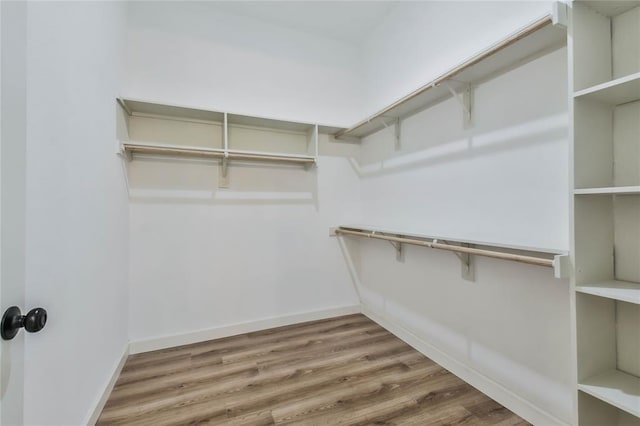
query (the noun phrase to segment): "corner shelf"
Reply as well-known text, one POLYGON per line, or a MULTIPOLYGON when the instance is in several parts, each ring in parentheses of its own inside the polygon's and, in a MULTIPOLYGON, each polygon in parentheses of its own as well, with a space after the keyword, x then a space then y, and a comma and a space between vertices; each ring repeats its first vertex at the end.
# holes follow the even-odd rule
POLYGON ((577 285, 575 290, 578 292, 635 304, 640 304, 640 283, 627 282, 627 281, 612 280, 602 282, 577 285))
POLYGON ((603 83, 574 93, 574 99, 585 99, 598 101, 610 105, 619 105, 640 100, 640 72, 634 74, 603 83))
POLYGON ((466 61, 454 67, 425 85, 371 116, 347 129, 340 130, 333 135, 337 138, 346 137, 363 138, 376 132, 399 120, 415 114, 429 107, 452 97, 463 91, 468 90, 471 84, 478 84, 491 79, 513 68, 551 51, 566 45, 566 29, 561 25, 557 25, 559 18, 550 14, 534 22, 477 54, 466 61))
POLYGON ((618 370, 612 370, 590 377, 577 385, 579 390, 608 403, 639 418, 640 416, 640 378, 625 373, 618 370))

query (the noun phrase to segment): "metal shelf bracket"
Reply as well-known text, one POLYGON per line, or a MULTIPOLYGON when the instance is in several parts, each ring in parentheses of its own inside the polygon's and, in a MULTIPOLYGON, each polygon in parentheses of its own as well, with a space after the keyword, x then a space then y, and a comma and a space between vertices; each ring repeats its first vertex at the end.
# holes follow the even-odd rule
POLYGON ((219 188, 228 188, 229 184, 228 173, 228 153, 225 151, 224 155, 220 161, 219 176, 219 188))
POLYGON ((395 248, 396 252, 396 260, 400 262, 404 262, 404 252, 402 243, 398 242, 389 241, 390 244, 395 248))
POLYGON ((460 106, 462 110, 463 116, 463 128, 466 129, 472 127, 472 110, 473 96, 471 84, 467 83, 465 88, 462 94, 457 93, 454 89, 446 80, 443 84, 449 91, 456 100, 460 106))
MULTIPOLYGON (((471 255, 472 254, 466 253, 452 252, 457 256, 461 263, 461 275, 464 280, 471 281, 475 281, 474 267, 471 255)), ((471 244, 464 243, 460 246, 470 248, 471 244)), ((438 243, 438 239, 434 239, 432 243, 438 243)), ((450 244, 448 241, 442 240, 446 244, 450 244)))
POLYGON ((394 146, 395 150, 400 150, 401 146, 401 118, 394 118, 392 124, 387 124, 383 117, 381 117, 381 121, 385 129, 389 129, 393 125, 393 136, 394 146))

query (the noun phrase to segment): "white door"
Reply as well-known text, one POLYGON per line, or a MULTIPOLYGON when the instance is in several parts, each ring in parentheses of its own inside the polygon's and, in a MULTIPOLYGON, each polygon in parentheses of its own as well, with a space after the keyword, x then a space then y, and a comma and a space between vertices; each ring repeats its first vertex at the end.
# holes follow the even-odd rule
MULTIPOLYGON (((19 306, 23 313, 28 309, 24 304, 25 260, 25 187, 26 151, 26 2, 10 2, 0 1, 0 195, 0 317, 9 306, 19 306)), ((23 424, 24 373, 24 342, 25 334, 22 330, 11 340, 2 340, 0 346, 0 424, 7 426, 23 424)))

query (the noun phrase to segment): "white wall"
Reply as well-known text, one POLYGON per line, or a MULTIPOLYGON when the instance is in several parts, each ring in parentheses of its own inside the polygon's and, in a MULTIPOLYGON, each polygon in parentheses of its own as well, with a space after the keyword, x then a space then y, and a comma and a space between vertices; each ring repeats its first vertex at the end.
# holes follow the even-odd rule
POLYGON ((127 342, 128 204, 121 163, 115 152, 115 98, 119 90, 123 50, 125 10, 121 2, 29 2, 28 7, 27 60, 27 223, 26 298, 28 307, 41 306, 47 309, 50 318, 44 331, 26 337, 25 378, 25 424, 65 425, 85 424, 121 357, 127 342))
POLYGON ((369 115, 424 85, 454 66, 469 58, 537 19, 549 13, 551 9, 550 1, 417 1, 413 2, 398 2, 388 15, 370 34, 361 48, 363 65, 366 114, 369 115))
POLYGON ((215 2, 132 2, 129 7, 128 50, 127 76, 123 91, 125 96, 169 103, 191 105, 209 109, 295 121, 316 122, 323 124, 350 125, 362 116, 362 84, 358 49, 350 44, 289 29, 255 19, 233 15, 216 8, 215 2))
MULTIPOLYGON (((364 140, 361 161, 366 172, 362 180, 363 219, 365 223, 439 236, 564 250, 568 249, 568 171, 566 49, 560 49, 486 83, 474 90, 474 127, 463 131, 461 110, 455 100, 449 100, 405 120, 402 126, 402 150, 394 153, 391 135, 384 130, 364 140)), ((550 417, 569 422, 571 418, 571 384, 569 294, 569 281, 554 279, 550 269, 476 257, 476 282, 462 281, 459 260, 450 253, 408 247, 404 262, 396 262, 394 250, 386 244, 364 240, 359 243, 361 294, 365 304, 476 373, 485 376, 537 407, 543 414, 534 412, 528 420, 547 425, 550 417)))
POLYGON ((218 167, 210 164, 174 163, 155 160, 140 160, 131 162, 129 180, 132 188, 131 211, 131 285, 130 338, 135 341, 276 317, 353 305, 358 303, 338 247, 328 236, 329 228, 339 222, 356 220, 359 215, 357 176, 344 158, 321 157, 317 172, 299 168, 230 166, 230 189, 217 189, 218 167))
MULTIPOLYGON (((328 228, 340 222, 359 220, 359 180, 346 157, 357 155, 358 147, 329 143, 325 135, 321 149, 323 155, 316 171, 268 165, 239 166, 232 163, 229 173, 230 188, 219 190, 217 164, 163 160, 139 160, 129 163, 131 243, 131 284, 130 339, 137 341, 282 316, 357 304, 357 299, 336 242, 328 237, 328 228)), ((355 106, 360 99, 354 48, 339 42, 273 26, 259 21, 221 13, 211 5, 190 3, 141 3, 130 4, 126 96, 302 121, 348 123, 356 119, 355 106)))

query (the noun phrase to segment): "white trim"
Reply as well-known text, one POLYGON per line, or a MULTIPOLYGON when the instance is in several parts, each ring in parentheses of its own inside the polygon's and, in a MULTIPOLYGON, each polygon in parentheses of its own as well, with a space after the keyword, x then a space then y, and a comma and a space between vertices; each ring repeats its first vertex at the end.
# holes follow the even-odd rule
POLYGON ((121 358, 117 364, 109 380, 106 385, 102 394, 96 402, 93 409, 90 413, 88 419, 84 424, 89 425, 95 425, 112 391, 129 354, 129 344, 126 344, 121 358))
POLYGON ((361 311, 360 305, 346 306, 278 317, 268 318, 264 319, 191 332, 160 337, 149 339, 130 342, 129 347, 129 353, 134 354, 151 351, 200 342, 278 327, 339 316, 360 313, 361 311))
POLYGON ((361 308, 363 314, 426 356, 485 394, 532 424, 549 425, 566 425, 568 424, 519 396, 490 378, 443 352, 392 320, 363 304, 361 308))

